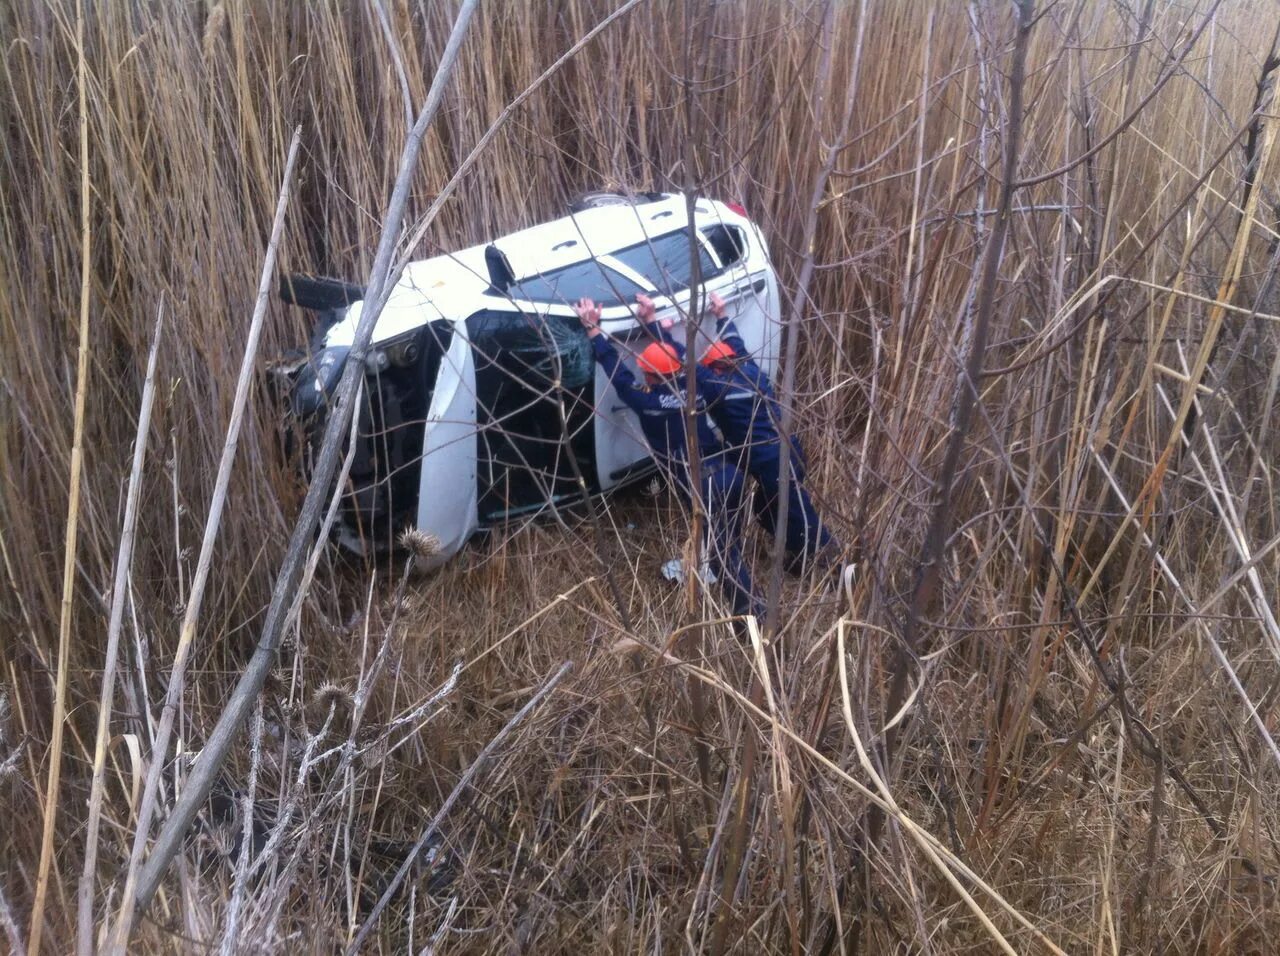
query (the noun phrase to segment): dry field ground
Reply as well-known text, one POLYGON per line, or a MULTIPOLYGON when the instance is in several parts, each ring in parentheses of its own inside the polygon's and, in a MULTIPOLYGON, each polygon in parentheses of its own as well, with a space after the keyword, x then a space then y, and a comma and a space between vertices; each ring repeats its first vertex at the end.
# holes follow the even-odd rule
MULTIPOLYGON (((0 927, 14 952, 460 952, 1265 953, 1280 930, 1280 680, 1278 456, 1277 10, 1272 0, 684 0, 480 0, 451 71, 438 69, 461 4, 421 0, 107 0, 8 0, 0 14, 0 927), (769 239, 786 297, 789 396, 823 510, 862 559, 851 586, 788 577, 772 590, 772 613, 742 640, 711 600, 661 581, 656 568, 689 538, 670 503, 629 491, 586 513, 501 528, 435 576, 404 578, 399 557, 358 562, 318 549, 266 678, 149 905, 134 906, 165 827, 259 638, 306 488, 283 454, 265 363, 307 336, 305 313, 269 302, 230 471, 218 473, 294 128, 301 130, 275 268, 368 279, 411 125, 437 76, 445 93, 414 161, 397 250, 424 258, 559 215, 575 194, 602 186, 683 190, 744 202, 769 239), (143 386, 160 317, 152 388, 143 386)), ((768 583, 773 549, 753 534, 748 551, 768 583)))

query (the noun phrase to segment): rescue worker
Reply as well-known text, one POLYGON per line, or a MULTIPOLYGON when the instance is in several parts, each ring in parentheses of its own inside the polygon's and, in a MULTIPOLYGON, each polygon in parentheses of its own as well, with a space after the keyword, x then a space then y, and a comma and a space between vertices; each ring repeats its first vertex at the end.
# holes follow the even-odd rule
MULTIPOLYGON (((717 320, 717 339, 700 359, 699 391, 731 454, 758 484, 754 507, 758 522, 772 535, 776 530, 781 480, 781 410, 769 378, 752 357, 727 311, 724 302, 715 292, 710 295, 710 310, 717 320)), ((788 517, 784 543, 788 571, 797 572, 813 560, 825 567, 835 563, 840 546, 824 526, 804 486, 805 460, 798 440, 792 435, 789 440, 791 473, 787 499, 788 517)))
MULTIPOLYGON (((581 299, 574 308, 591 342, 595 358, 607 374, 622 402, 635 412, 654 458, 686 505, 692 495, 686 433, 687 395, 681 378, 683 371, 678 350, 668 342, 651 342, 636 360, 645 380, 638 381, 599 326, 600 309, 591 299, 581 299)), ((695 396, 699 413, 696 417, 697 445, 701 461, 699 487, 706 518, 705 550, 726 598, 736 615, 762 615, 740 547, 745 478, 725 457, 723 448, 703 411, 701 398, 695 396)))

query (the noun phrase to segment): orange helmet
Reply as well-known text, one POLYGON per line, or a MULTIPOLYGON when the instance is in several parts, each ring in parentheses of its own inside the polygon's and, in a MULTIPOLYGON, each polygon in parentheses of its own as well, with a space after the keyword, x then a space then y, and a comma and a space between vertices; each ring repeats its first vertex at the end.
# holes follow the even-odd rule
POLYGON ((638 366, 644 372, 660 376, 670 376, 675 374, 680 370, 681 366, 679 355, 671 344, 663 342, 656 342, 647 346, 641 353, 638 359, 638 366))
POLYGON ((735 350, 727 343, 723 341, 717 341, 711 345, 701 359, 701 365, 709 366, 719 363, 725 363, 733 361, 737 356, 735 350))

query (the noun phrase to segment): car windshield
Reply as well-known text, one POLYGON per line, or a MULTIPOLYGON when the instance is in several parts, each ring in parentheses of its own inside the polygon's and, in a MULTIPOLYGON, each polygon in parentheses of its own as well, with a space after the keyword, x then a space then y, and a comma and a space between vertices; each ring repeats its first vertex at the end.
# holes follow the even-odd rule
POLYGON ((513 298, 542 303, 572 304, 583 298, 590 298, 603 307, 618 306, 633 301, 636 294, 646 290, 619 273, 594 260, 587 260, 569 266, 524 278, 509 288, 509 294, 513 298))
MULTIPOLYGON (((659 293, 669 296, 678 291, 688 288, 691 283, 691 259, 689 251, 689 237, 685 230, 660 236, 613 253, 612 257, 646 277, 659 293)), ((706 250, 699 244, 700 273, 703 280, 717 274, 719 270, 706 250)))

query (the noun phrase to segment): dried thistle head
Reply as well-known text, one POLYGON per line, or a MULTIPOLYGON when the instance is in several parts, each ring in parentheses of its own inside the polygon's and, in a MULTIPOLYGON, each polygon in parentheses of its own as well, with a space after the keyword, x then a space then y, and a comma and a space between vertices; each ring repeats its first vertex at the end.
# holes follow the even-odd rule
POLYGON ((306 733, 316 735, 326 730, 337 731, 343 727, 343 722, 348 720, 354 705, 354 697, 347 689, 335 683, 326 682, 315 691, 306 706, 304 716, 306 733))
POLYGON ((425 560, 439 555, 443 549, 441 541, 434 535, 415 528, 408 528, 402 532, 399 538, 400 547, 411 553, 414 557, 425 560))

